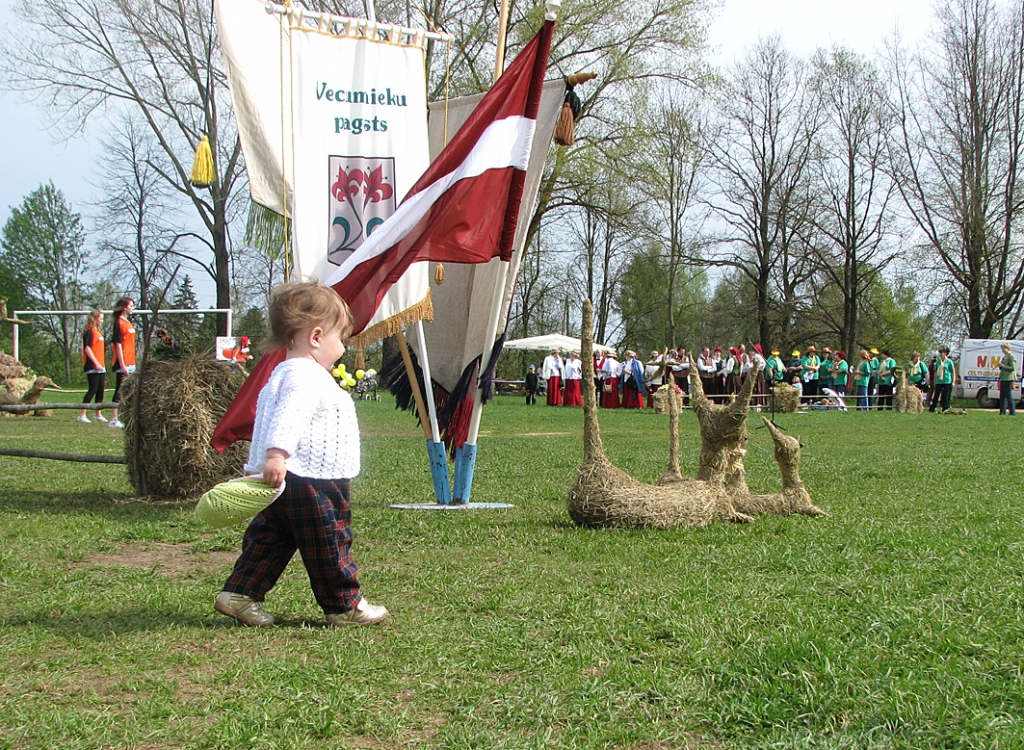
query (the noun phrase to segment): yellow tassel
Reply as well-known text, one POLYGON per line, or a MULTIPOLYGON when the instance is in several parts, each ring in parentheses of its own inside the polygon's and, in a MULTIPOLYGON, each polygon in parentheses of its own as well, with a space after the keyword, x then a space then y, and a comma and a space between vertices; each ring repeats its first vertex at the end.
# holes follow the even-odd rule
POLYGON ((567 101, 562 108, 555 126, 553 138, 556 144, 563 146, 570 146, 574 144, 574 118, 570 104, 567 101))
POLYGON ((191 183, 197 187, 208 187, 214 182, 214 175, 213 156, 208 137, 204 134, 196 150, 195 158, 190 177, 191 183))
POLYGON ((435 284, 439 286, 443 284, 444 278, 444 269, 443 264, 439 262, 435 268, 435 272, 434 276, 435 284))

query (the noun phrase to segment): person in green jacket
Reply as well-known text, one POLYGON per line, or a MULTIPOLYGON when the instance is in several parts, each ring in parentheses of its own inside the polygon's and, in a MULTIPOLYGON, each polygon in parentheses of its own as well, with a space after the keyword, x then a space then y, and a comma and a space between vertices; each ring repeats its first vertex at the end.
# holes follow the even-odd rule
POLYGON ((815 346, 810 346, 805 354, 800 360, 801 380, 803 383, 803 392, 805 397, 808 402, 815 400, 820 393, 818 384, 819 380, 820 359, 817 355, 817 351, 815 346))
POLYGON ((927 391, 928 387, 927 380, 928 368, 926 364, 922 361, 920 352, 914 351, 911 359, 906 365, 907 382, 922 391, 927 391))
POLYGON ((880 353, 876 347, 869 350, 870 356, 870 364, 869 401, 870 405, 875 408, 878 408, 879 386, 879 371, 880 363, 878 357, 880 353))
POLYGON ((935 412, 937 406, 941 405, 941 411, 948 411, 952 389, 956 375, 955 363, 948 356, 950 351, 948 347, 941 347, 935 364, 934 377, 934 386, 929 412, 935 412))
POLYGON ((859 354, 860 361, 857 367, 855 381, 857 391, 858 411, 866 411, 870 409, 871 356, 867 350, 861 350, 859 354))
POLYGON ((1016 415, 1013 393, 1013 386, 1017 378, 1017 362, 1009 342, 1005 342, 1000 346, 1003 353, 1000 365, 1000 382, 999 386, 1000 404, 1000 416, 1008 413, 1012 416, 1016 415))
POLYGON ((831 375, 834 385, 834 390, 845 398, 847 387, 850 366, 846 359, 846 353, 842 350, 837 350, 834 355, 831 371, 831 375))
POLYGON ((883 350, 881 360, 879 361, 878 374, 879 390, 878 409, 883 409, 892 410, 896 379, 895 372, 897 365, 896 361, 888 350, 883 350))

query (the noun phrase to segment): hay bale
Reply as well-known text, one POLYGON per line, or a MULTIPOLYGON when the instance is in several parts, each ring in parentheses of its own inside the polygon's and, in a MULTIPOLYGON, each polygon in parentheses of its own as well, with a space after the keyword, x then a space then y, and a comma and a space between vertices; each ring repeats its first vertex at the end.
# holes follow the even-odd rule
POLYGON ((924 394, 919 388, 907 382, 905 372, 900 371, 900 379, 893 400, 895 410, 904 413, 922 413, 924 410, 924 394))
POLYGON ((8 380, 15 379, 25 379, 27 371, 25 367, 17 360, 12 356, 0 350, 0 379, 8 380))
MULTIPOLYGON (((656 414, 670 414, 672 409, 670 393, 673 389, 677 389, 677 386, 665 384, 660 387, 652 396, 654 404, 653 408, 656 414)), ((682 412, 683 399, 680 397, 676 399, 676 406, 677 412, 682 412)), ((680 388, 676 393, 682 393, 680 388)))
POLYGON ((126 379, 122 388, 122 419, 125 425, 125 450, 130 480, 137 495, 164 499, 195 498, 220 481, 239 476, 248 453, 248 443, 235 443, 221 456, 210 445, 213 431, 243 382, 244 377, 231 371, 230 364, 197 356, 179 360, 149 361, 140 379, 138 372, 126 379), (136 388, 142 389, 136 402, 136 388))
POLYGON ((800 391, 788 384, 784 383, 780 383, 775 385, 775 410, 780 413, 795 414, 798 410, 800 391))

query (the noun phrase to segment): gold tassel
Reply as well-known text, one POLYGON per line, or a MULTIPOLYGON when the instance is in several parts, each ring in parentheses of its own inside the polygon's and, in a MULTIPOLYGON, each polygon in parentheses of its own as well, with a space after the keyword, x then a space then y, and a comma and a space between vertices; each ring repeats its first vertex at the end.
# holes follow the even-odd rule
POLYGON ((556 144, 563 146, 570 146, 574 144, 574 119, 570 103, 564 103, 555 126, 553 138, 556 144))
POLYGON ((214 171, 212 150, 207 136, 204 134, 196 150, 195 158, 190 177, 191 183, 197 187, 208 187, 214 182, 214 171))
POLYGON ((355 365, 356 370, 365 370, 365 365, 364 352, 362 348, 359 348, 356 350, 355 365))
POLYGON ((435 268, 435 272, 434 276, 435 284, 438 286, 442 285, 444 280, 444 269, 443 264, 439 262, 435 268))

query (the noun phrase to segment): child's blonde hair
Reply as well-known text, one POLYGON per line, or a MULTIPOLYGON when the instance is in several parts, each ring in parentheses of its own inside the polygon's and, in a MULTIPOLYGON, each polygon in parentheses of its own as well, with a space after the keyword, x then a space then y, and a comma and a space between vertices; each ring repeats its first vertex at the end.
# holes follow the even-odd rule
POLYGON ((332 289, 316 282, 293 282, 282 284, 273 290, 269 307, 270 331, 269 348, 289 347, 296 334, 303 329, 320 327, 327 331, 341 330, 342 338, 347 338, 352 332, 353 316, 345 300, 332 289))

